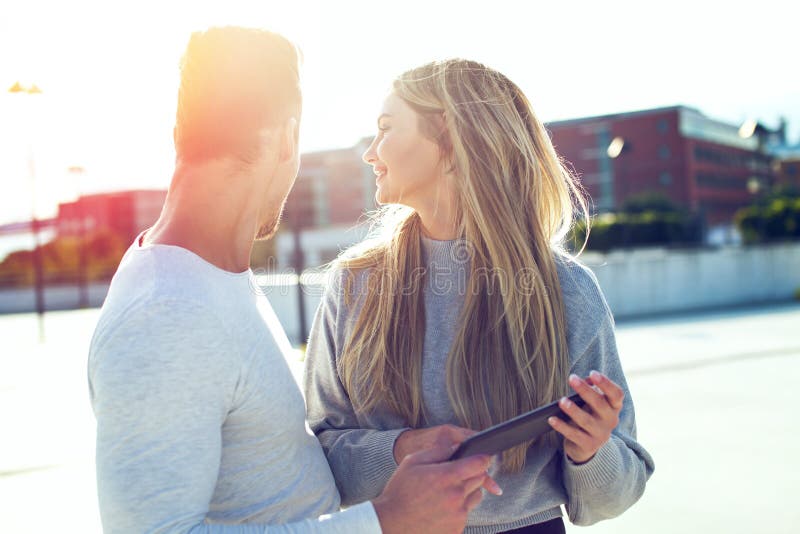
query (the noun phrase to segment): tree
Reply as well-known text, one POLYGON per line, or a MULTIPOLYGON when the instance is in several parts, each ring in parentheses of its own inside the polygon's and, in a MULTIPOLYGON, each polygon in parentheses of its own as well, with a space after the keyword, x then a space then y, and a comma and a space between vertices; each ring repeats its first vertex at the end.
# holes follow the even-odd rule
MULTIPOLYGON (((73 283, 79 279, 79 261, 82 244, 86 258, 86 280, 106 280, 111 278, 127 248, 127 241, 109 229, 101 229, 87 236, 83 242, 78 236, 60 236, 41 246, 45 281, 52 284, 73 283)), ((0 264, 0 286, 11 287, 24 287, 34 285, 33 266, 33 252, 27 250, 12 252, 0 264)))

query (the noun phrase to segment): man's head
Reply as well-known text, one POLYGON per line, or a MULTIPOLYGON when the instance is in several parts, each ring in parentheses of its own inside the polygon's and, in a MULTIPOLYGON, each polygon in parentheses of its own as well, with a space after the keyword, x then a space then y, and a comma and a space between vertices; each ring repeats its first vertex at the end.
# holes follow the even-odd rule
POLYGON ((197 166, 215 160, 230 160, 242 174, 254 174, 254 186, 267 184, 258 237, 267 237, 273 233, 284 202, 296 175, 299 162, 297 144, 302 101, 299 80, 299 54, 297 48, 283 36, 264 30, 236 27, 218 27, 195 33, 191 37, 181 63, 181 76, 174 136, 177 162, 181 166, 197 166))

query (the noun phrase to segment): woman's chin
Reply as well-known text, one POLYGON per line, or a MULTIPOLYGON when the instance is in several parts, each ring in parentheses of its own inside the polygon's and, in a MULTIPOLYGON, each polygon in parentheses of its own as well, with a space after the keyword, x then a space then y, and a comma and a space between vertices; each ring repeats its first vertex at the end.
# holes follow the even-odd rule
POLYGON ((398 198, 395 198, 386 191, 379 187, 376 192, 375 197, 377 203, 381 205, 388 204, 396 203, 398 198))

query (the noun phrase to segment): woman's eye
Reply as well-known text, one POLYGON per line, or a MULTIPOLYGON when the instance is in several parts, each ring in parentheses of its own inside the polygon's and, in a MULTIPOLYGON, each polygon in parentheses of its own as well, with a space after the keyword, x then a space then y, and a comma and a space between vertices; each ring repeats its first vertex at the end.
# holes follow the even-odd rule
POLYGON ((389 127, 385 125, 381 126, 379 126, 378 129, 381 132, 385 132, 389 130, 389 127))

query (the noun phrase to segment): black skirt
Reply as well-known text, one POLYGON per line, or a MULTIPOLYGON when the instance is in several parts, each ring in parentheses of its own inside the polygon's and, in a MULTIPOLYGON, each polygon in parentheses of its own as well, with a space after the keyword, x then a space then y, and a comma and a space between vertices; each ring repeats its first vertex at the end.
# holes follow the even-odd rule
POLYGON ((557 518, 540 523, 508 531, 504 534, 565 534, 566 532, 564 523, 561 517, 557 518))

